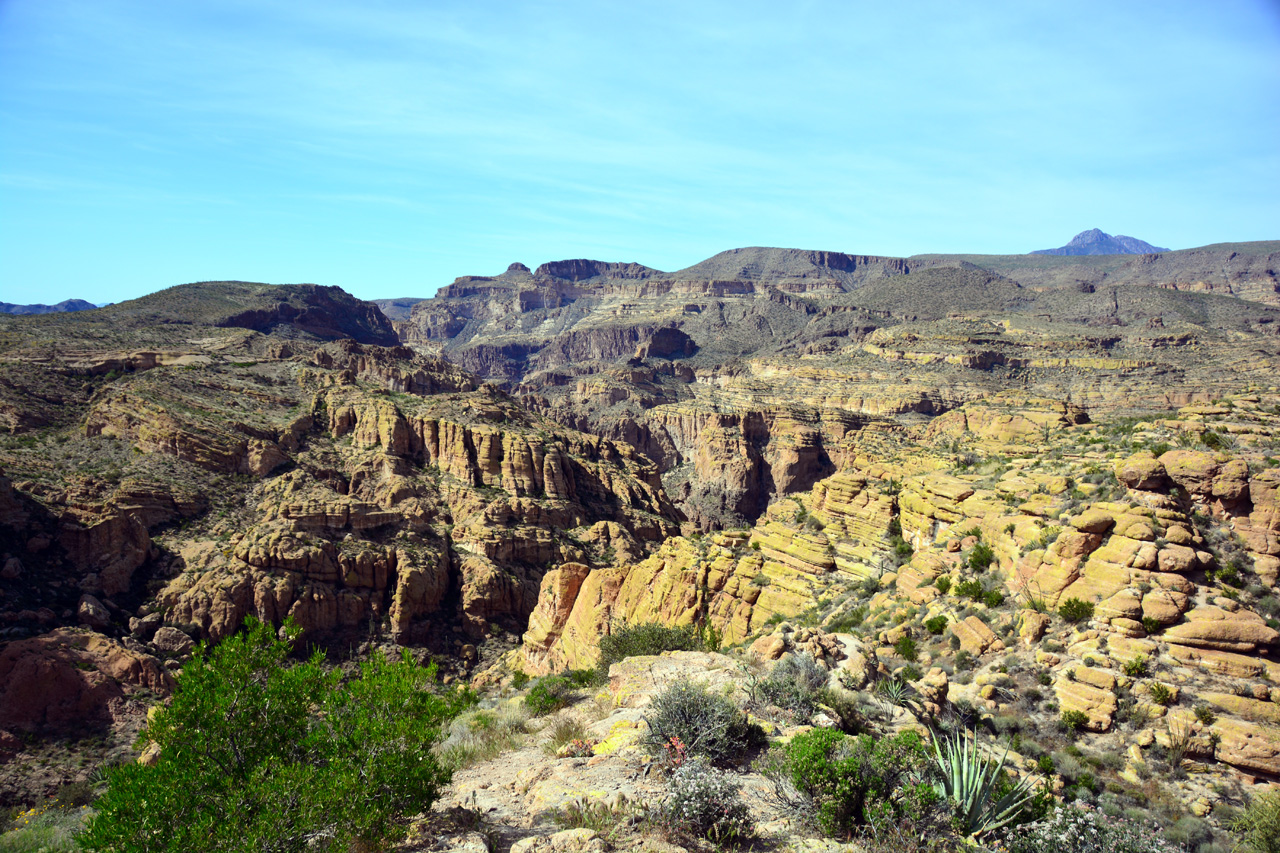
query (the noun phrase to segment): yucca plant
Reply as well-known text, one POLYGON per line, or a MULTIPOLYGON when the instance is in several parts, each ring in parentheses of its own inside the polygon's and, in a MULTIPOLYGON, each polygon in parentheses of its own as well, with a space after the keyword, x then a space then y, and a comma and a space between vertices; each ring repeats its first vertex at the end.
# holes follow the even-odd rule
POLYGON ((989 759, 978 747, 976 738, 961 733, 951 736, 934 736, 934 759, 940 771, 940 780, 935 783, 935 791, 953 804, 961 833, 974 839, 1008 825, 1016 820, 1036 795, 1027 779, 1020 780, 1001 793, 1000 789, 1008 746, 998 760, 989 759))

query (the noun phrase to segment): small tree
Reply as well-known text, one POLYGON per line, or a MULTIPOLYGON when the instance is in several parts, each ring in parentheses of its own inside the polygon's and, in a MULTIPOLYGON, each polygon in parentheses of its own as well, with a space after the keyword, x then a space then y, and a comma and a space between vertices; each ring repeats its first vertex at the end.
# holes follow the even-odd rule
MULTIPOLYGON (((374 847, 398 835, 397 820, 428 808, 450 776, 430 752, 442 724, 464 707, 464 695, 434 693, 434 668, 419 667, 406 656, 394 664, 378 656, 363 665, 360 676, 343 684, 340 671, 326 671, 319 653, 303 663, 288 664, 289 642, 277 639, 270 627, 249 619, 245 631, 223 642, 205 657, 203 648, 180 674, 171 706, 161 709, 143 735, 162 750, 154 766, 126 765, 109 771, 109 788, 80 843, 87 849, 117 853, 161 853, 165 851, 346 851, 354 841, 374 847)), ((283 633, 295 640, 299 632, 290 623, 283 633)))

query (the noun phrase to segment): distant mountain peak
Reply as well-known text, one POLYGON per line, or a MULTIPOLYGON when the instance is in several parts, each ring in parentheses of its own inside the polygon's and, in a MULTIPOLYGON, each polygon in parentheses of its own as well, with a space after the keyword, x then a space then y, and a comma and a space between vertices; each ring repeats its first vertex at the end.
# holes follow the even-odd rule
POLYGON ((1065 247, 1033 251, 1029 254, 1062 255, 1150 254, 1171 251, 1167 248, 1157 247, 1138 239, 1121 235, 1113 236, 1095 228, 1078 233, 1065 247))

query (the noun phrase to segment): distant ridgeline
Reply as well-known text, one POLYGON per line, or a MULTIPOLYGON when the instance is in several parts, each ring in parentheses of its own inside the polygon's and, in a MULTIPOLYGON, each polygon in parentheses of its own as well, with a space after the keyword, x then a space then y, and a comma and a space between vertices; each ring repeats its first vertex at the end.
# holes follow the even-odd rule
POLYGON ((1138 239, 1121 235, 1113 236, 1095 228, 1078 234, 1065 246, 1058 248, 1033 251, 1029 254, 1054 255, 1104 255, 1127 254, 1151 254, 1171 251, 1166 248, 1157 247, 1138 239))
POLYGON ((74 312, 96 309, 96 305, 87 301, 79 299, 69 299, 53 305, 36 304, 23 305, 0 302, 0 313, 23 315, 74 312))

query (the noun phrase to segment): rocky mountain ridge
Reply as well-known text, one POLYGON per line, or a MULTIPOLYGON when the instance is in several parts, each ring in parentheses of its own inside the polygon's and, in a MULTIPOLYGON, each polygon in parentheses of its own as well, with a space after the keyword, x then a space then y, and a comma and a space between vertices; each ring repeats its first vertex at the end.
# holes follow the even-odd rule
POLYGON ((906 259, 765 248, 734 249, 672 274, 640 266, 569 260, 531 270, 518 263, 496 277, 464 277, 415 305, 409 320, 396 326, 406 344, 442 356, 510 390, 532 408, 568 426, 630 442, 659 463, 673 496, 691 519, 705 528, 754 520, 773 496, 807 488, 836 465, 839 441, 850 430, 911 416, 931 416, 1010 387, 1093 409, 1146 405, 1152 394, 1171 407, 1214 396, 1222 378, 1239 372, 1262 377, 1275 354, 1280 302, 1272 243, 1246 251, 1208 249, 1106 261, 1084 269, 1055 256, 1004 258, 922 256, 906 259))
POLYGON ((1127 254, 1151 254, 1171 251, 1166 248, 1156 247, 1144 241, 1121 235, 1113 236, 1095 228, 1077 234, 1067 245, 1055 249, 1035 250, 1030 254, 1045 255, 1104 255, 1127 254))

